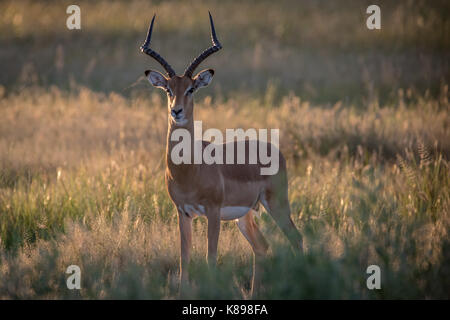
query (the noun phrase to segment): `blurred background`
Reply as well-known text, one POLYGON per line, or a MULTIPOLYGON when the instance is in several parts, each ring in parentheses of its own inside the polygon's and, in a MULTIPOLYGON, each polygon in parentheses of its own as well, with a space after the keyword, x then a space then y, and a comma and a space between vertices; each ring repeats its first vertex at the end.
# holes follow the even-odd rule
POLYGON ((210 44, 208 10, 212 11, 219 37, 225 49, 201 66, 217 68, 215 84, 208 94, 230 97, 237 91, 252 94, 276 90, 278 96, 293 91, 308 101, 331 103, 342 100, 361 102, 365 99, 395 100, 399 88, 410 89, 436 96, 449 77, 449 1, 431 1, 409 0, 376 2, 381 8, 382 30, 369 30, 366 26, 368 1, 263 1, 198 1, 194 2, 133 0, 129 1, 77 1, 81 9, 81 30, 67 30, 66 25, 66 9, 71 1, 1 1, 0 40, 2 44, 0 83, 7 89, 16 89, 28 85, 70 87, 71 83, 81 84, 97 91, 115 91, 128 96, 135 90, 148 90, 141 77, 146 67, 161 68, 152 59, 140 53, 139 48, 145 37, 149 21, 155 12, 157 16, 152 47, 162 54, 180 74, 192 59, 210 44))
MULTIPOLYGON (((450 298, 450 194, 449 190, 450 126, 449 105, 450 1, 438 0, 375 1, 381 7, 381 30, 366 29, 367 8, 373 1, 284 0, 280 1, 76 1, 81 10, 81 30, 67 30, 67 8, 73 1, 0 1, 0 298, 7 299, 94 299, 113 298, 142 299, 177 299, 179 247, 177 215, 164 184, 167 117, 165 93, 152 87, 144 77, 145 69, 163 70, 153 59, 139 52, 152 15, 157 14, 151 45, 180 73, 201 52, 210 45, 208 10, 212 13, 223 49, 200 65, 217 70, 211 85, 195 94, 195 118, 203 121, 204 128, 280 128, 280 147, 287 160, 292 219, 304 237, 305 254, 294 256, 278 228, 263 210, 256 220, 271 247, 263 268, 264 290, 255 297, 269 299, 415 299, 450 298), (67 290, 65 269, 74 263, 82 269, 82 290, 67 290), (373 264, 381 266, 381 290, 368 290, 366 268, 373 264)), ((219 241, 218 270, 209 270, 206 265, 206 220, 201 218, 194 220, 194 241, 189 298, 216 299, 250 299, 252 250, 233 222, 223 222, 219 241)))

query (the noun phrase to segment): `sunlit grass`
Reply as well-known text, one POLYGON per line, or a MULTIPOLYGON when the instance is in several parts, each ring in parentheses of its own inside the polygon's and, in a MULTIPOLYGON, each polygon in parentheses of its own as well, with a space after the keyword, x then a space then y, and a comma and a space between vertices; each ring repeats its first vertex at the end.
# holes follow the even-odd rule
MULTIPOLYGON (((146 98, 125 99, 119 95, 96 93, 82 87, 67 93, 54 88, 49 90, 35 88, 2 98, 0 105, 3 116, 1 120, 0 233, 2 252, 0 259, 0 297, 5 298, 177 298, 179 245, 176 213, 167 195, 163 179, 166 124, 166 112, 159 95, 153 94, 146 98), (82 270, 82 290, 74 293, 65 288, 65 267, 78 264, 82 270)), ((263 298, 432 298, 448 296, 449 234, 448 101, 419 97, 406 105, 372 106, 365 113, 341 104, 328 108, 314 106, 291 94, 273 108, 264 106, 268 98, 237 97, 232 100, 212 102, 208 96, 196 104, 196 119, 203 119, 205 127, 280 128, 282 149, 288 159, 290 197, 293 219, 305 237, 305 256, 293 256, 273 221, 265 212, 258 221, 271 243, 271 249, 265 265, 263 298), (369 264, 381 265, 383 290, 372 292, 365 287, 365 270, 369 264), (264 108, 264 114, 255 115, 256 108, 264 108)), ((248 298, 251 274, 251 249, 232 222, 223 224, 219 248, 218 272, 210 274, 205 264, 206 245, 205 220, 199 219, 194 223, 195 229, 190 298, 248 298)))
MULTIPOLYGON (((366 8, 372 1, 145 1, 80 1, 82 30, 69 31, 66 27, 68 1, 7 1, 0 2, 0 257, 0 298, 178 299, 179 247, 177 216, 164 185, 164 158, 167 124, 164 93, 152 89, 143 76, 144 69, 161 69, 152 59, 138 52, 153 13, 158 14, 152 44, 179 72, 210 43, 207 14, 211 9, 223 49, 202 65, 217 70, 212 85, 196 94, 195 119, 203 121, 204 128, 280 128, 280 146, 287 159, 292 219, 304 236, 305 254, 294 256, 273 220, 263 211, 257 221, 271 246, 264 263, 263 290, 255 297, 275 299, 332 299, 449 298, 450 279, 449 194, 450 121, 448 97, 449 1, 378 1, 382 11, 382 30, 370 31, 365 26, 366 8), (66 288, 66 268, 74 263, 82 268, 82 290, 72 291, 66 288), (382 273, 381 290, 366 289, 366 267, 372 264, 380 265, 382 273)), ((188 298, 250 299, 252 251, 232 221, 222 224, 217 271, 206 266, 206 221, 201 218, 194 221, 194 243, 188 298)))

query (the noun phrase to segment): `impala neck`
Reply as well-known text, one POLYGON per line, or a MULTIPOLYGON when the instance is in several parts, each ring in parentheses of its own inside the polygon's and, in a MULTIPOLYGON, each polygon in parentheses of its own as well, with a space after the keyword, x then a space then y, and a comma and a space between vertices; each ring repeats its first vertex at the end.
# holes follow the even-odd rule
POLYGON ((169 116, 168 125, 168 129, 166 149, 166 169, 172 178, 178 180, 189 180, 194 178, 196 174, 196 166, 192 163, 194 163, 194 122, 193 118, 190 118, 187 124, 183 126, 177 126, 173 120, 169 116), (190 164, 176 164, 172 162, 171 156, 172 150, 174 146, 180 143, 180 141, 171 141, 171 136, 173 131, 181 128, 188 130, 190 134, 191 140, 191 160, 190 164))

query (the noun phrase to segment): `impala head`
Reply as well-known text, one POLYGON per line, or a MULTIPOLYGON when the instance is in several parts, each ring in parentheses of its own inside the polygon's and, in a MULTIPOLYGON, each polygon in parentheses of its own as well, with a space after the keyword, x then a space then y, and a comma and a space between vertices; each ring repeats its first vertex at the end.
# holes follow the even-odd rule
POLYGON ((154 86, 165 90, 168 96, 168 105, 169 121, 173 124, 180 126, 186 125, 193 117, 193 95, 197 89, 207 86, 213 78, 214 70, 210 69, 204 70, 193 76, 193 73, 203 60, 209 56, 222 48, 217 38, 211 14, 209 14, 211 29, 212 46, 204 51, 187 67, 182 76, 177 76, 172 67, 156 52, 150 48, 150 43, 155 16, 153 16, 148 32, 147 37, 144 43, 141 47, 141 52, 146 53, 160 63, 168 75, 166 76, 157 71, 149 70, 145 71, 145 74, 150 83, 154 86))

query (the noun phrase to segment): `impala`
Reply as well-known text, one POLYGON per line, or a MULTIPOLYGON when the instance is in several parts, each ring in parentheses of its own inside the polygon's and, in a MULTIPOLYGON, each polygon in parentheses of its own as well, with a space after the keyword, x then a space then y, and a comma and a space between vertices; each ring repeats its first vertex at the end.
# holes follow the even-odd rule
MULTIPOLYGON (((204 59, 223 48, 217 38, 212 17, 209 13, 211 31, 212 45, 197 57, 187 68, 182 76, 178 76, 164 58, 150 48, 150 44, 155 15, 151 21, 146 40, 139 50, 155 59, 167 71, 167 76, 151 69, 144 72, 151 84, 166 91, 168 98, 168 125, 165 180, 168 193, 178 212, 178 216, 181 246, 180 271, 180 292, 188 281, 187 266, 190 260, 192 229, 192 219, 197 216, 205 216, 208 222, 207 233, 207 260, 210 265, 215 266, 221 220, 236 220, 238 228, 251 245, 254 253, 252 286, 251 293, 256 292, 260 286, 260 259, 265 256, 269 246, 254 220, 254 214, 260 202, 274 219, 295 249, 302 253, 302 238, 291 219, 288 198, 288 184, 285 159, 278 149, 279 169, 275 175, 262 175, 260 169, 265 166, 258 158, 257 164, 250 164, 247 158, 250 152, 246 152, 246 160, 244 164, 230 164, 224 161, 220 164, 196 164, 192 162, 175 164, 171 157, 172 151, 176 143, 171 135, 178 129, 182 128, 190 131, 190 137, 194 137, 194 123, 193 114, 194 110, 193 95, 200 88, 207 86, 213 78, 214 70, 205 69, 193 77, 193 73, 204 59)), ((245 150, 249 151, 249 140, 231 142, 235 150, 241 150, 243 143, 245 150)), ((268 152, 273 149, 270 143, 259 143, 259 148, 266 147, 268 152)), ((201 141, 202 148, 206 148, 211 142, 201 141)), ((223 156, 226 160, 226 152, 230 148, 224 148, 223 156)))

